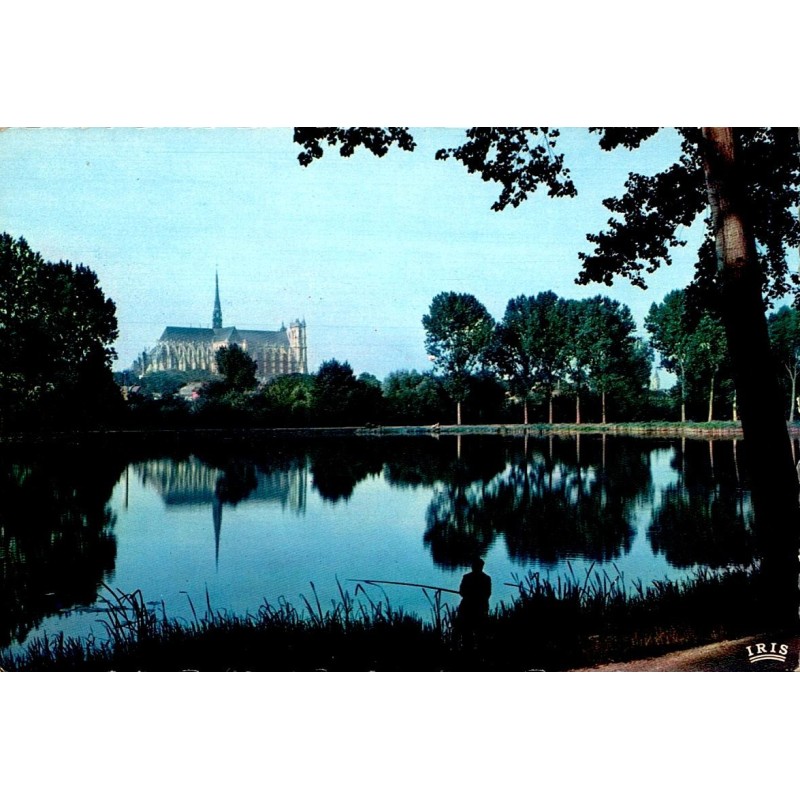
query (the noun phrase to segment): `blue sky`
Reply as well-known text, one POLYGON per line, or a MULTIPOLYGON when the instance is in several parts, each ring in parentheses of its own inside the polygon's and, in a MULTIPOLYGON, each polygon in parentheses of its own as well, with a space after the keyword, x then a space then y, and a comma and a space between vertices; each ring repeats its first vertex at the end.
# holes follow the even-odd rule
POLYGON ((603 153, 586 129, 562 128, 562 145, 579 192, 578 199, 551 200, 541 191, 518 208, 494 213, 490 207, 499 191, 456 163, 434 161, 435 149, 461 141, 463 128, 413 128, 418 147, 413 154, 396 151, 379 160, 363 152, 345 160, 332 151, 307 168, 300 167, 290 128, 11 128, 0 134, 0 219, 5 230, 52 260, 65 259, 94 268, 107 295, 116 302, 120 327, 117 368, 127 367, 140 351, 151 348, 166 325, 211 325, 215 271, 219 271, 224 324, 273 330, 297 317, 307 320, 310 370, 329 358, 349 361, 356 373, 370 372, 383 379, 392 369, 428 369, 421 318, 436 293, 448 290, 473 293, 499 319, 510 297, 551 289, 561 296, 579 298, 603 293, 629 305, 640 329, 649 305, 690 280, 695 247, 678 250, 674 264, 652 275, 648 292, 619 281, 612 287, 575 285, 579 250, 587 250, 586 233, 600 231, 609 215, 601 199, 619 193, 629 171, 651 172, 673 161, 678 138, 667 129, 636 152, 603 153))

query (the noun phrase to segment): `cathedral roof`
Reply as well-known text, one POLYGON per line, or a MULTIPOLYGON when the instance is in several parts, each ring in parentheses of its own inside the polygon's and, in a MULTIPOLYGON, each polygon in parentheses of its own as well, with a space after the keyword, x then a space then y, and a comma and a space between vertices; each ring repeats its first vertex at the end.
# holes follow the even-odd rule
POLYGON ((199 328, 187 327, 167 326, 161 336, 159 341, 174 341, 178 340, 189 341, 193 341, 198 343, 205 342, 212 342, 214 331, 209 328, 199 328))
POLYGON ((237 332, 241 338, 247 341, 250 346, 288 346, 289 342, 288 336, 285 330, 275 331, 241 330, 237 332))
POLYGON ((164 342, 191 342, 197 344, 239 343, 246 341, 249 347, 276 346, 288 346, 289 342, 288 335, 285 329, 277 331, 239 330, 235 327, 217 328, 207 328, 167 326, 162 334, 159 341, 164 342))

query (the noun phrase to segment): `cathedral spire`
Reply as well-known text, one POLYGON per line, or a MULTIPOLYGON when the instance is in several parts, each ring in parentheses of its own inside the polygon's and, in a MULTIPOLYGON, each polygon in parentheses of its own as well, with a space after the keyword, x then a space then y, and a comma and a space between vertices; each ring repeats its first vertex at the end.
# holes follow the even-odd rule
POLYGON ((216 287, 214 309, 213 314, 212 327, 216 329, 218 328, 222 328, 222 316, 219 292, 218 272, 215 272, 215 279, 216 287))

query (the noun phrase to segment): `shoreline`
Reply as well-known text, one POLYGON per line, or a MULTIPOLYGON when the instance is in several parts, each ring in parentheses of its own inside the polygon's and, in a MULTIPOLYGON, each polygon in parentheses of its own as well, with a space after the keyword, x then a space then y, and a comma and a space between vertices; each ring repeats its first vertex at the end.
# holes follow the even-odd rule
MULTIPOLYGON (((367 437, 371 438, 418 437, 446 437, 464 435, 482 435, 545 438, 553 436, 601 435, 672 438, 743 440, 742 427, 740 422, 678 423, 657 421, 649 423, 587 423, 578 425, 567 423, 508 424, 504 423, 472 425, 372 425, 342 427, 205 428, 125 429, 48 432, 24 432, 0 436, 0 449, 17 446, 48 445, 121 444, 129 441, 138 443, 152 441, 179 443, 185 445, 197 441, 235 442, 260 440, 367 437)), ((786 424, 789 435, 800 437, 800 423, 786 424)))

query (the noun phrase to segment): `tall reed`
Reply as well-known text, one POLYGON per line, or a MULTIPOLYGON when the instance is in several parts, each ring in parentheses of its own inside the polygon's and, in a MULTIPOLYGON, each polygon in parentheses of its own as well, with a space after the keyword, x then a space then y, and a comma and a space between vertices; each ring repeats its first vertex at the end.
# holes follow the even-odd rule
POLYGON ((629 659, 764 630, 757 569, 700 570, 683 581, 625 582, 624 575, 614 566, 611 573, 591 565, 581 577, 573 573, 553 579, 534 571, 512 579, 518 595, 497 605, 475 636, 463 637, 456 610, 442 600, 441 593, 422 589, 430 605, 430 621, 392 607, 389 594, 381 587, 357 585, 352 595, 337 581, 339 596, 325 609, 313 583, 299 610, 281 596, 275 604, 265 600, 255 613, 236 615, 214 609, 207 591, 202 615, 190 599, 191 620, 169 617, 163 603, 147 603, 139 590, 129 593, 104 585, 98 609, 106 637, 44 636, 30 643, 21 655, 0 656, 0 667, 6 670, 294 670, 341 669, 354 670, 569 669, 606 661, 629 659))

